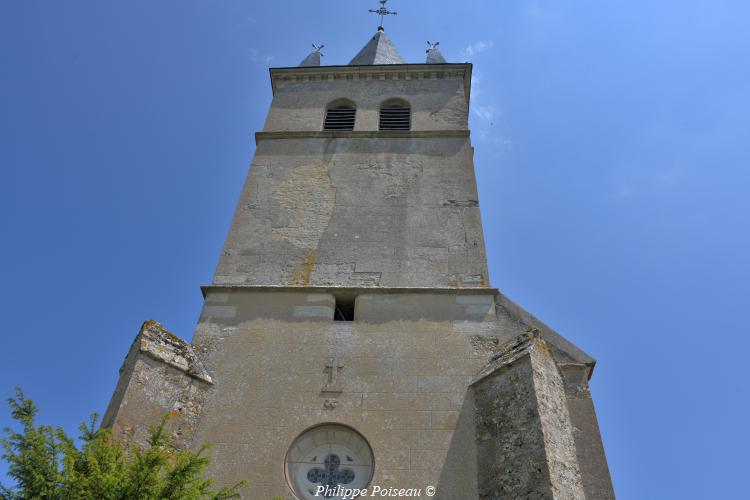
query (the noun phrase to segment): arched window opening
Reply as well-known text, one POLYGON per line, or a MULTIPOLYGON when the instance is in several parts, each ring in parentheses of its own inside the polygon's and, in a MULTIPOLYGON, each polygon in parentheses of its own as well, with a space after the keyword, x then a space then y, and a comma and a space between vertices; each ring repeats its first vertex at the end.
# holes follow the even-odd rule
POLYGON ((356 110, 355 104, 348 100, 342 99, 333 102, 327 106, 323 129, 326 130, 350 131, 354 129, 356 110))
POLYGON ((380 111, 379 130, 410 130, 411 122, 411 112, 410 105, 406 102, 402 100, 395 99, 384 102, 381 106, 380 111))

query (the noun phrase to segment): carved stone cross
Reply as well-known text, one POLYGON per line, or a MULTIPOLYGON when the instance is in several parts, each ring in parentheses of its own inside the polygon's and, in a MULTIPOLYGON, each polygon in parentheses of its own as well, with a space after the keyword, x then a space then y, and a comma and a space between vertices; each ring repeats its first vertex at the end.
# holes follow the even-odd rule
POLYGON ((330 358, 325 367, 328 372, 328 378, 321 392, 334 392, 338 393, 343 391, 340 381, 340 371, 345 367, 336 357, 330 358))

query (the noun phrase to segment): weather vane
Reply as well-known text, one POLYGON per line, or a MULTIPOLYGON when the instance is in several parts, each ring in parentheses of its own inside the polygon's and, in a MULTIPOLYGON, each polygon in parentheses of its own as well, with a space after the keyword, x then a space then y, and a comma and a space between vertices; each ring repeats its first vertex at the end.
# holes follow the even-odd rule
POLYGON ((381 7, 376 10, 370 9, 369 12, 379 14, 381 19, 380 22, 379 30, 384 31, 383 25, 384 17, 387 15, 397 15, 397 12, 393 11, 389 11, 386 7, 387 0, 379 0, 381 7))

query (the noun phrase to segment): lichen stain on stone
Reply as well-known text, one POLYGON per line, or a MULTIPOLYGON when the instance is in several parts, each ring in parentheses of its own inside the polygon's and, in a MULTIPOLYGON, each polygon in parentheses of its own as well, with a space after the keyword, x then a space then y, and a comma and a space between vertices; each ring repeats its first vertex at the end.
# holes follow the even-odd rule
POLYGON ((302 285, 307 287, 310 283, 310 279, 312 272, 314 264, 315 258, 315 251, 311 250, 306 257, 305 262, 302 273, 302 285))
POLYGON ((290 285, 295 286, 309 286, 311 281, 311 276, 314 269, 315 259, 315 250, 310 250, 305 257, 304 264, 300 267, 295 266, 292 270, 292 276, 290 285))
POLYGON ((304 165, 293 169, 273 193, 272 198, 277 201, 282 208, 287 211, 288 223, 286 227, 271 228, 273 239, 285 241, 300 249, 311 250, 316 248, 330 221, 335 203, 335 189, 331 184, 327 166, 320 162, 304 165))
POLYGON ((499 338, 494 336, 478 335, 470 335, 470 342, 475 351, 476 352, 485 354, 487 353, 491 353, 497 350, 500 342, 499 338))
POLYGON ((190 344, 168 331, 158 322, 154 320, 147 320, 143 324, 136 340, 140 352, 158 361, 165 363, 186 373, 191 376, 209 384, 213 384, 212 379, 201 363, 190 344))
POLYGON ((141 327, 141 330, 162 329, 163 329, 163 327, 160 323, 155 320, 145 320, 141 327))

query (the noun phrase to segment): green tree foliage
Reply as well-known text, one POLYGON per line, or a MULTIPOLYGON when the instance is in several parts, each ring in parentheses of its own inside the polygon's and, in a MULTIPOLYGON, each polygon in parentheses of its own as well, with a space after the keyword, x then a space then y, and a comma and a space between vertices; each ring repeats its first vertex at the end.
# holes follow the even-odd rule
POLYGON ((0 498, 4 500, 57 499, 103 500, 136 499, 222 499, 239 498, 237 490, 244 482, 229 488, 213 489, 211 480, 203 477, 211 459, 204 454, 209 450, 206 444, 196 453, 186 450, 178 450, 172 444, 166 430, 167 416, 158 426, 150 428, 150 438, 147 447, 126 447, 111 435, 110 429, 96 429, 97 415, 93 414, 88 425, 81 424, 80 448, 62 429, 44 425, 36 425, 35 418, 39 410, 31 399, 26 399, 21 389, 16 389, 16 397, 8 399, 13 418, 23 427, 20 433, 8 428, 4 429, 5 437, 0 438, 1 458, 8 463, 8 476, 17 483, 12 487, 0 486, 0 498))

